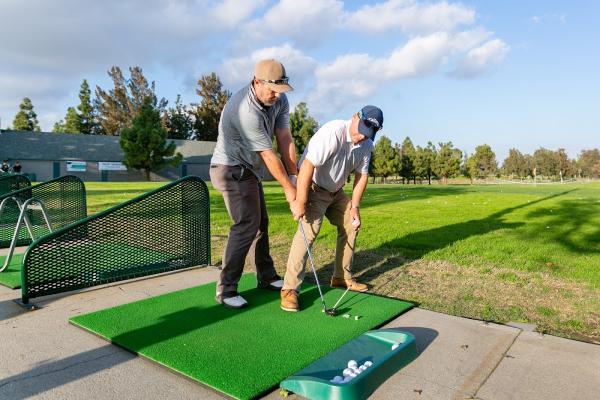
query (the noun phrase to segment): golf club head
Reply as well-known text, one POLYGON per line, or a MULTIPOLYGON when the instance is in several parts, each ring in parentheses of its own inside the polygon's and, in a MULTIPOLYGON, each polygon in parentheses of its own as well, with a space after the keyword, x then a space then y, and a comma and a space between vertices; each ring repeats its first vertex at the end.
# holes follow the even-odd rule
POLYGON ((333 307, 332 309, 325 309, 325 314, 329 316, 334 316, 336 315, 336 311, 333 307))

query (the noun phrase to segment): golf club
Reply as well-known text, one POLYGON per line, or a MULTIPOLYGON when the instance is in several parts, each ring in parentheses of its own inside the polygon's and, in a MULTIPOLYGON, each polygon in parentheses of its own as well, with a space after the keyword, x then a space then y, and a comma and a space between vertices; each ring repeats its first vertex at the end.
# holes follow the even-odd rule
POLYGON ((308 241, 306 237, 304 229, 301 221, 299 221, 299 225, 305 244, 308 254, 311 266, 317 285, 321 300, 323 308, 324 313, 329 316, 336 316, 335 309, 327 309, 326 305, 321 289, 319 281, 314 264, 314 260, 310 248, 308 241))
MULTIPOLYGON (((345 291, 332 308, 331 310, 335 313, 337 311, 337 307, 345 295, 346 295, 350 288, 348 286, 347 289, 345 291)), ((352 249, 351 261, 350 265, 352 269, 353 264, 354 254, 354 246, 352 249)))

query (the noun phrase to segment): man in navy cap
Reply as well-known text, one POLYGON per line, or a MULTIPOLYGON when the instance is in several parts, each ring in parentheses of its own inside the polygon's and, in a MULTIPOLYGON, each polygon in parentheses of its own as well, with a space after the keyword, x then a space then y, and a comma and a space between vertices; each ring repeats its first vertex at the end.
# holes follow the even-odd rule
MULTIPOLYGON (((334 120, 323 125, 310 140, 299 163, 300 168, 297 180, 296 200, 290 204, 295 219, 300 221, 309 244, 313 243, 319 232, 325 215, 338 231, 335 266, 330 286, 360 292, 368 291, 367 285, 355 281, 352 275, 351 266, 356 237, 361 224, 359 206, 368 181, 368 169, 376 133, 383 127, 383 113, 379 108, 369 105, 364 107, 349 120, 334 120), (345 194, 343 187, 353 170, 355 175, 352 198, 345 194)), ((291 247, 281 295, 281 309, 294 312, 299 310, 298 291, 304 278, 307 252, 300 226, 294 237, 291 247)))

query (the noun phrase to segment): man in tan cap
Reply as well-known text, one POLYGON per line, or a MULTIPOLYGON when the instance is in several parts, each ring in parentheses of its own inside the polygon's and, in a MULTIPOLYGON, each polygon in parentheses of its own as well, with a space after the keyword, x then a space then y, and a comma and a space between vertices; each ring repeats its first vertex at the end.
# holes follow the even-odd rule
POLYGON ((280 291, 284 282, 277 274, 269 251, 268 218, 262 184, 265 166, 283 188, 288 203, 294 202, 296 196, 295 181, 297 173, 295 149, 291 135, 289 117, 289 105, 285 92, 293 90, 288 81, 284 66, 276 60, 270 59, 257 62, 252 82, 233 95, 226 104, 221 115, 217 142, 211 161, 210 174, 212 185, 223 194, 225 204, 232 222, 222 261, 222 269, 217 285, 216 300, 229 308, 244 308, 248 303, 236 290, 243 271, 246 256, 250 253, 250 261, 256 271, 259 288, 280 291), (281 162, 272 148, 273 136, 277 141, 277 149, 281 156, 281 162))

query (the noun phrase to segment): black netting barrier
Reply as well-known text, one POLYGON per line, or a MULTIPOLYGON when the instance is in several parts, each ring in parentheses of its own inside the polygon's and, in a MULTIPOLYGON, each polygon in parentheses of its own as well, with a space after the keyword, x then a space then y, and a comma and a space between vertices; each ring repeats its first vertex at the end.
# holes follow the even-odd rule
MULTIPOLYGON (((53 230, 61 228, 76 221, 83 219, 87 216, 86 203, 86 193, 84 184, 78 177, 68 175, 50 181, 22 188, 8 193, 0 194, 0 202, 7 198, 14 197, 22 203, 29 199, 34 198, 41 201, 45 207, 53 230)), ((5 203, 5 207, 0 219, 0 247, 6 247, 10 246, 20 211, 15 201, 10 200, 5 203)), ((39 205, 34 204, 27 212, 32 225, 34 236, 39 237, 49 233, 39 205)), ((24 224, 19 231, 17 245, 30 245, 31 240, 24 224)))
POLYGON ((27 176, 23 175, 10 175, 4 176, 0 175, 0 195, 4 195, 4 194, 19 190, 20 189, 31 186, 31 183, 27 176))
POLYGON ((59 293, 102 284, 196 266, 210 264, 210 217, 208 187, 199 177, 189 176, 87 218, 41 238, 29 247, 24 257, 22 275, 22 301, 27 304, 30 298, 59 293))

